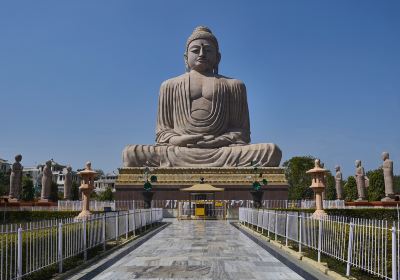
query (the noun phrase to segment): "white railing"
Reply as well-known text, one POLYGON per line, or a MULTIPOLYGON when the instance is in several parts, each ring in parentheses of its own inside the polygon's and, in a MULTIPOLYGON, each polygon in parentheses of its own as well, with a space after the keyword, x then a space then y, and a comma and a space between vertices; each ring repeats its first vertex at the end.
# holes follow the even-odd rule
POLYGON ((400 232, 400 227, 399 222, 394 222, 390 224, 385 220, 379 220, 357 219, 345 217, 335 217, 329 216, 322 219, 315 219, 308 213, 290 212, 245 208, 239 208, 239 221, 247 225, 251 225, 272 239, 277 240, 279 237, 287 246, 290 241, 296 244, 300 253, 306 247, 309 249, 317 251, 318 261, 321 262, 321 254, 327 255, 345 263, 346 265, 346 276, 350 276, 351 267, 355 267, 374 275, 386 279, 400 279, 400 246, 399 242, 400 232))
MULTIPOLYGON (((262 204, 264 208, 278 208, 287 209, 292 208, 311 209, 316 207, 315 202, 315 200, 263 200, 262 204)), ((323 200, 323 205, 325 209, 332 208, 345 208, 345 201, 343 200, 323 200)), ((252 204, 252 201, 249 203, 252 204)))
POLYGON ((63 270, 63 261, 71 257, 82 255, 85 260, 87 259, 87 251, 97 246, 102 246, 105 251, 106 243, 111 240, 118 240, 122 237, 128 238, 129 233, 135 235, 137 230, 146 227, 162 220, 162 209, 143 209, 104 213, 93 215, 85 220, 79 220, 69 219, 42 221, 29 223, 22 225, 1 225, 0 230, 0 279, 19 279, 34 272, 57 263, 60 274, 63 270))

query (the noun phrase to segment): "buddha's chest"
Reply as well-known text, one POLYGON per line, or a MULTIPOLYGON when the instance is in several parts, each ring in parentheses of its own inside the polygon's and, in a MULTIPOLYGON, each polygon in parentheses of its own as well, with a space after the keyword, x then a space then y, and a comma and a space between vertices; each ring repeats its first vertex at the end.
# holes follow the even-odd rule
POLYGON ((212 78, 206 77, 208 78, 196 79, 192 79, 190 83, 190 96, 191 100, 195 100, 199 98, 204 98, 211 101, 214 93, 214 78, 212 78))
POLYGON ((195 118, 199 119, 203 119, 207 118, 210 114, 212 109, 212 101, 215 89, 214 84, 214 78, 205 77, 200 79, 192 79, 190 85, 191 114, 195 118))

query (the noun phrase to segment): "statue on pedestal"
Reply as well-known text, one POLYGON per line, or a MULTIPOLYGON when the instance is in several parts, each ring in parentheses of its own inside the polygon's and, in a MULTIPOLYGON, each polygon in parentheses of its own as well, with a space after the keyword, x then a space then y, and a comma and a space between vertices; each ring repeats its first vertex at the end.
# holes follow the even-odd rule
POLYGON ((67 166, 67 167, 64 171, 64 177, 65 175, 64 184, 64 199, 68 200, 72 200, 72 170, 71 166, 67 166))
POLYGON ((187 73, 163 82, 161 86, 159 95, 156 137, 156 145, 128 145, 123 151, 123 161, 124 167, 143 167, 147 161, 151 167, 250 167, 252 163, 262 167, 268 166, 273 167, 279 166, 282 155, 281 151, 277 145, 271 143, 257 144, 250 144, 250 125, 246 89, 242 81, 218 74, 218 67, 221 57, 217 39, 209 28, 201 26, 196 28, 187 40, 184 57, 187 69, 187 73))
POLYGON ((339 165, 336 165, 335 167, 336 173, 335 178, 335 182, 337 197, 338 200, 342 200, 343 199, 343 195, 342 178, 342 174, 341 169, 339 165))
POLYGON ((51 188, 52 183, 52 179, 51 160, 47 161, 43 170, 42 179, 41 201, 47 202, 50 200, 51 188))
POLYGON ((366 193, 365 180, 365 173, 364 169, 361 164, 361 162, 360 160, 356 160, 355 163, 356 169, 355 176, 357 185, 358 197, 357 201, 365 201, 366 197, 365 191, 366 193))
POLYGON ((22 155, 19 154, 15 156, 15 161, 12 166, 10 178, 9 202, 10 201, 19 201, 20 199, 21 194, 22 190, 22 176, 23 166, 21 165, 22 155))
POLYGON ((394 189, 393 176, 394 178, 393 171, 393 161, 389 159, 389 153, 387 152, 383 152, 382 155, 383 164, 382 167, 384 176, 385 190, 385 198, 382 199, 382 201, 394 201, 394 189))

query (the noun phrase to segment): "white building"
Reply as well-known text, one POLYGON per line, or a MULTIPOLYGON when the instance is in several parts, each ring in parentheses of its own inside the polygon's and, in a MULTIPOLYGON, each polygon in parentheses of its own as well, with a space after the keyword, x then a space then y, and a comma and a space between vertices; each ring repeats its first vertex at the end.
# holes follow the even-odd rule
POLYGON ((7 173, 11 170, 11 168, 12 164, 7 161, 7 160, 0 158, 0 172, 7 173))
POLYGON ((109 173, 101 176, 94 182, 95 188, 94 190, 96 193, 105 191, 107 188, 111 188, 114 192, 115 190, 115 183, 118 175, 109 173))

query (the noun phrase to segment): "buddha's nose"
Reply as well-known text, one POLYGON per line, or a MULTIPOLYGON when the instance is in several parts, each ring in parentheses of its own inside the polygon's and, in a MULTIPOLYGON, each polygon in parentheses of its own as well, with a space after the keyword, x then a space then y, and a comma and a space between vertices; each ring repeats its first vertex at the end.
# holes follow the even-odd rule
POLYGON ((206 56, 205 55, 205 52, 203 48, 200 48, 199 56, 202 57, 206 56))

